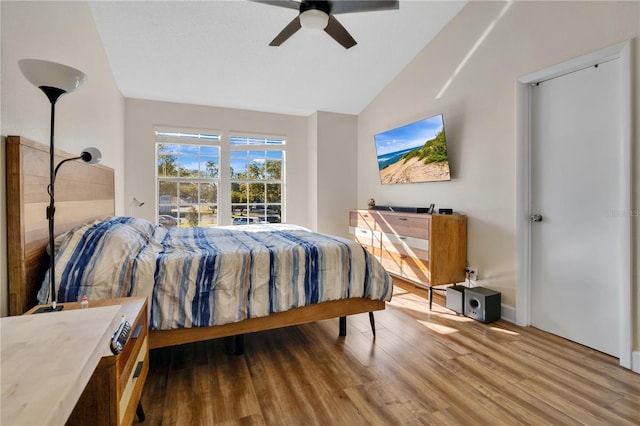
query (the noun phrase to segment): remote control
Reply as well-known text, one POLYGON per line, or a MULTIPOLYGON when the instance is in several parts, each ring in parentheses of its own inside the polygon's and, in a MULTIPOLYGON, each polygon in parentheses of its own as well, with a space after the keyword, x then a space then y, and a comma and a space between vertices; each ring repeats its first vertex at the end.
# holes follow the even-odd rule
POLYGON ((124 316, 118 328, 114 334, 111 340, 110 346, 112 353, 117 355, 122 352, 126 344, 128 339, 131 332, 131 326, 124 316))

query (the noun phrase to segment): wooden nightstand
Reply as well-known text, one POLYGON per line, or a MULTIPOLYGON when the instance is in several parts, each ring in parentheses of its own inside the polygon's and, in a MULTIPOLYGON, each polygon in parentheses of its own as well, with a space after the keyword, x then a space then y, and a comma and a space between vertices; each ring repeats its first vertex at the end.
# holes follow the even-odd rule
MULTIPOLYGON (((148 318, 147 299, 143 297, 126 298, 89 301, 89 308, 102 306, 121 305, 123 313, 132 326, 131 335, 123 351, 117 355, 112 354, 109 347, 109 342, 105 342, 103 355, 91 378, 68 420, 67 424, 116 425, 132 425, 137 410, 144 419, 143 413, 139 403, 149 367, 148 354, 148 318)), ((65 310, 80 309, 80 302, 63 303, 65 310)), ((35 307, 25 314, 31 314, 39 307, 35 307)))

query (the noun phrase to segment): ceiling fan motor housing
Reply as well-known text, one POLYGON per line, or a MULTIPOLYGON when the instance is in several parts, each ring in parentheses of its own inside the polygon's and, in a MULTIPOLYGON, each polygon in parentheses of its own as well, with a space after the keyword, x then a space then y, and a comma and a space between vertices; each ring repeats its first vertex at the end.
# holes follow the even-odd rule
POLYGON ((299 11, 302 13, 308 10, 318 10, 323 12, 329 15, 331 11, 331 5, 329 1, 325 0, 307 0, 301 2, 299 11))

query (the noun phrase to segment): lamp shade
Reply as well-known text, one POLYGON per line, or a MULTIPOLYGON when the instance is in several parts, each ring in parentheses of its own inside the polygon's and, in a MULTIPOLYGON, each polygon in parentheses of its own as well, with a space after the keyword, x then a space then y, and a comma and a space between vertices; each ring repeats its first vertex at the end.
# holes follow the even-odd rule
POLYGON ((101 154, 100 150, 94 147, 90 147, 85 149, 84 149, 81 154, 81 159, 86 162, 90 164, 100 163, 101 159, 101 154))
POLYGON ((58 63, 36 59, 20 59, 18 63, 21 71, 27 80, 35 86, 39 88, 47 87, 59 89, 65 93, 72 92, 81 86, 86 80, 86 75, 82 72, 74 68, 58 63))
POLYGON ((306 29, 313 29, 322 30, 326 28, 329 20, 329 15, 325 12, 321 10, 315 9, 310 9, 302 12, 299 17, 301 26, 306 29))

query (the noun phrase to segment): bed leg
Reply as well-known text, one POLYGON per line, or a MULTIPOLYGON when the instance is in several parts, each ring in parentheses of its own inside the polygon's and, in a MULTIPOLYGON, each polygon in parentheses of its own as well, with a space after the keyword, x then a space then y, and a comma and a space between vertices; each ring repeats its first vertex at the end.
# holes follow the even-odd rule
POLYGON ((145 415, 141 401, 139 401, 136 410, 136 414, 139 422, 144 422, 145 420, 145 415))
POLYGON ((369 312, 369 318, 372 331, 374 339, 375 339, 376 335, 375 320, 373 312, 369 312))
POLYGON ((431 286, 429 286, 428 290, 429 308, 430 312, 432 310, 433 292, 433 287, 431 286))
POLYGON ((234 336, 235 350, 234 354, 236 355, 240 355, 244 354, 244 336, 245 335, 242 334, 234 336))
POLYGON ((242 355, 244 352, 244 334, 238 335, 225 337, 225 344, 228 354, 235 355, 242 355))
POLYGON ((340 317, 339 320, 339 336, 342 337, 346 336, 346 316, 344 317, 340 317))

